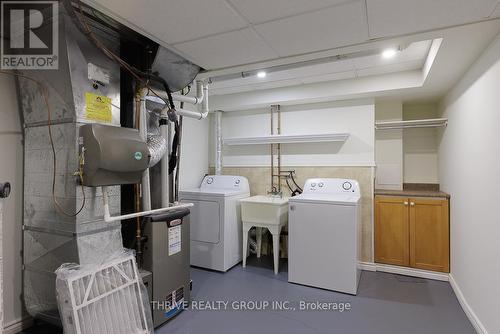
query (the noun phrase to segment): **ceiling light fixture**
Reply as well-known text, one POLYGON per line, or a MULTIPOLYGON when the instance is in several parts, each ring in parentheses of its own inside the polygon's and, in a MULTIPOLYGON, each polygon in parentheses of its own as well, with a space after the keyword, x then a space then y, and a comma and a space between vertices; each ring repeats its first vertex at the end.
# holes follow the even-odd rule
POLYGON ((257 77, 260 78, 265 78, 267 74, 265 71, 260 71, 257 73, 257 77))
POLYGON ((382 52, 382 57, 386 59, 389 59, 395 57, 397 53, 397 49, 391 48, 389 49, 387 49, 382 52))

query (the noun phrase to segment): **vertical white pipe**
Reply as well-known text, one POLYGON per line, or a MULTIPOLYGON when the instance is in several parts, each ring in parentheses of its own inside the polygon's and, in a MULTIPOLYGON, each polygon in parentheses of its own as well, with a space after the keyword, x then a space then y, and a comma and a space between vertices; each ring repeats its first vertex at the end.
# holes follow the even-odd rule
POLYGON ((216 110, 215 113, 215 119, 214 123, 215 127, 214 131, 215 135, 215 174, 217 175, 221 175, 222 173, 222 144, 223 146, 222 139, 222 111, 220 110, 216 110))
MULTIPOLYGON (((146 142, 147 140, 147 119, 146 102, 145 97, 147 93, 146 89, 141 90, 140 103, 140 111, 139 109, 140 114, 139 131, 142 139, 146 142)), ((147 211, 151 210, 151 201, 150 180, 149 167, 143 172, 142 179, 142 193, 143 211, 147 211)))
MULTIPOLYGON (((209 92, 208 91, 208 85, 209 84, 205 83, 201 86, 203 91, 202 109, 201 114, 203 115, 207 115, 209 111, 209 107, 208 96, 209 92)), ((201 116, 200 119, 205 117, 201 116)))

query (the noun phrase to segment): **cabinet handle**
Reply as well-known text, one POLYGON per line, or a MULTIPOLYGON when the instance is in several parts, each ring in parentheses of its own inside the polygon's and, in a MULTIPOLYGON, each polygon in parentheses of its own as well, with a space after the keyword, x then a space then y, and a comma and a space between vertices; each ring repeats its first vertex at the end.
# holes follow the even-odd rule
POLYGON ((411 206, 415 206, 415 203, 413 202, 410 203, 411 206))
POLYGON ((406 200, 404 203, 405 206, 408 206, 408 202, 406 200))

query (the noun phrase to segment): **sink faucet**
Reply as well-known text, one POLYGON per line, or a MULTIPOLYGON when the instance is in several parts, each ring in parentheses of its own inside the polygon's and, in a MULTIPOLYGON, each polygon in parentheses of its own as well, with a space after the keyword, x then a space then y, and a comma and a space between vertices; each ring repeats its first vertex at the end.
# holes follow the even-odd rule
POLYGON ((277 197, 282 198, 283 196, 283 195, 282 191, 278 191, 277 187, 275 186, 273 186, 271 191, 266 193, 268 194, 268 195, 272 197, 277 197))

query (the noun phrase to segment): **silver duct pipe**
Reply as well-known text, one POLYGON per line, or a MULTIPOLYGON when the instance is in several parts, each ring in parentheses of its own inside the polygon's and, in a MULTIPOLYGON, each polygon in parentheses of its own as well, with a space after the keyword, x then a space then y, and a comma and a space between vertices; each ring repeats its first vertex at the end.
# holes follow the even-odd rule
POLYGON ((163 126, 160 126, 160 120, 163 116, 158 113, 159 112, 147 110, 147 106, 146 104, 147 116, 148 114, 147 123, 147 145, 150 154, 150 158, 149 167, 152 167, 159 163, 167 152, 167 141, 162 134, 163 126))
POLYGON ((215 143, 215 174, 217 175, 221 175, 222 173, 222 144, 223 146, 222 139, 222 110, 216 110, 215 113, 215 123, 214 121, 215 128, 215 132, 214 130, 216 142, 215 143))
MULTIPOLYGON (((165 155, 167 151, 167 143, 165 138, 161 135, 157 135, 148 133, 147 138, 147 146, 149 150, 151 158, 150 159, 149 167, 152 167, 162 160, 165 155)), ((165 126, 164 126, 161 127, 162 131, 165 126)))

